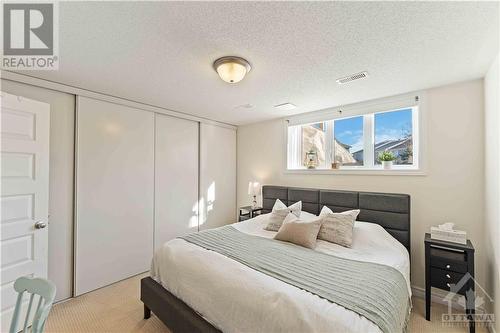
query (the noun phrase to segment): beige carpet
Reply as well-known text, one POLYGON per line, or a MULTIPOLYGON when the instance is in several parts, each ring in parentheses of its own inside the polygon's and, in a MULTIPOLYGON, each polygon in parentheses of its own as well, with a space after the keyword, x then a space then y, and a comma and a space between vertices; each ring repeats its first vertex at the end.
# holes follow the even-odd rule
MULTIPOLYGON (((46 332, 170 332, 154 314, 149 320, 143 320, 143 306, 139 299, 139 279, 146 275, 141 275, 117 283, 112 285, 70 300, 57 304, 53 307, 46 326, 46 332)), ((432 309, 432 321, 428 322, 424 319, 425 305, 422 299, 414 298, 414 306, 411 317, 410 332, 469 332, 466 328, 455 327, 451 328, 441 326, 441 314, 447 310, 443 305, 433 304, 432 309)), ((476 332, 486 332, 485 328, 478 328, 476 332)))

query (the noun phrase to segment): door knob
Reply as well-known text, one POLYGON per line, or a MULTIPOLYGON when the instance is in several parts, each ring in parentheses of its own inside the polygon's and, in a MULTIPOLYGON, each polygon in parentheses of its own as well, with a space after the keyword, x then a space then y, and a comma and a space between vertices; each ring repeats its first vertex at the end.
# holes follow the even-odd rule
POLYGON ((34 226, 35 226, 35 229, 42 229, 46 227, 46 223, 43 222, 43 221, 40 221, 36 222, 34 226))

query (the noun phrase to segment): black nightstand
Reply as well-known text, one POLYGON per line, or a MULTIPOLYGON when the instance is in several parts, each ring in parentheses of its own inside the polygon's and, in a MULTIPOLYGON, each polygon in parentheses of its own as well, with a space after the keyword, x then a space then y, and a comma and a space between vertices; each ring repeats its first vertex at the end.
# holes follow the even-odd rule
POLYGON ((239 220, 240 222, 255 217, 260 214, 263 208, 261 207, 245 206, 239 208, 239 220))
POLYGON ((425 233, 425 256, 426 288, 425 299, 426 297, 426 320, 430 321, 431 287, 435 287, 443 290, 455 292, 466 297, 466 313, 470 322, 470 332, 474 333, 475 329, 474 314, 475 314, 474 275, 474 248, 469 239, 466 244, 462 244, 432 239, 429 233, 425 233), (468 272, 471 278, 462 280, 468 272), (470 289, 473 293, 467 293, 470 289))

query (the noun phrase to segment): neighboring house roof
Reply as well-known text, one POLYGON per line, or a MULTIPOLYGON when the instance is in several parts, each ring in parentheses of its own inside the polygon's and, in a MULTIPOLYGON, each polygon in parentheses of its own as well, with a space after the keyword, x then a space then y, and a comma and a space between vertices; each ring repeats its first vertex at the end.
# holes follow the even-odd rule
POLYGON ((349 151, 350 145, 344 144, 335 139, 334 141, 335 147, 335 162, 348 163, 355 163, 357 162, 349 151))
POLYGON ((341 142, 336 139, 335 140, 336 142, 344 148, 348 150, 352 147, 351 145, 347 144, 341 142))
POLYGON ((405 148, 409 145, 407 144, 411 144, 412 138, 410 137, 408 137, 400 140, 392 141, 390 146, 383 149, 390 150, 404 148, 405 148))
MULTIPOLYGON (((375 144, 375 151, 388 150, 392 150, 401 148, 405 148, 410 144, 411 144, 412 137, 410 135, 409 137, 401 139, 395 140, 386 140, 375 144)), ((353 153, 353 154, 363 152, 363 149, 362 149, 353 153)))

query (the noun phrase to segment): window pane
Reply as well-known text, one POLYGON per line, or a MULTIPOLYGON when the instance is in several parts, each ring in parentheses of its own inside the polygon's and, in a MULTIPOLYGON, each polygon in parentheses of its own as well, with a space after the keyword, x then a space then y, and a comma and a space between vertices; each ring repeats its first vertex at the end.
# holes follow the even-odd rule
POLYGON ((354 166, 358 166, 363 165, 363 116, 349 118, 334 121, 334 142, 333 146, 334 150, 334 161, 343 165, 354 166))
POLYGON ((374 160, 376 164, 382 164, 379 160, 379 154, 385 151, 391 152, 395 155, 396 159, 392 164, 399 165, 409 165, 413 164, 413 134, 412 113, 412 109, 403 109, 401 110, 388 112, 378 113, 374 115, 375 127, 375 139, 374 160))
POLYGON ((301 156, 302 162, 304 167, 309 167, 314 165, 317 168, 326 168, 326 132, 327 122, 321 122, 319 123, 311 124, 302 126, 302 152, 301 156))

